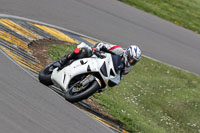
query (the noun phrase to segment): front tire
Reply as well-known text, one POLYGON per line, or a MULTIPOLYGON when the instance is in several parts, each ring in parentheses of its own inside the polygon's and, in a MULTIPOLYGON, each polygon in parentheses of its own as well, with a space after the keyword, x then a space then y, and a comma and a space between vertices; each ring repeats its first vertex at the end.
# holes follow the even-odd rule
POLYGON ((71 88, 70 90, 66 92, 65 99, 70 102, 72 103, 80 101, 86 99, 93 94, 98 90, 100 89, 100 87, 97 81, 95 80, 91 82, 89 87, 82 92, 77 94, 75 94, 71 91, 73 90, 71 88))

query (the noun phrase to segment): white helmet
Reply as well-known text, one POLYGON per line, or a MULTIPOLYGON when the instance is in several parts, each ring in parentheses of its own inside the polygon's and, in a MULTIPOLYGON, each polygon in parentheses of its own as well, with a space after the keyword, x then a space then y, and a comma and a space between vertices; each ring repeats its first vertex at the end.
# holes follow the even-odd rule
POLYGON ((125 54, 127 58, 128 63, 132 66, 134 65, 140 60, 141 56, 141 51, 139 47, 135 45, 131 45, 125 50, 125 54))

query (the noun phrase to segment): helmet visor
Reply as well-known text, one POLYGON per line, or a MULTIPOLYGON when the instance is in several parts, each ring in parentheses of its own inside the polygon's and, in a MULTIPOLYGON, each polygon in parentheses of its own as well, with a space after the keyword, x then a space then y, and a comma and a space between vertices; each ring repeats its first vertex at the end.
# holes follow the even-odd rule
POLYGON ((135 65, 137 62, 131 55, 130 51, 129 49, 126 53, 128 62, 131 66, 135 65))
POLYGON ((128 61, 131 66, 135 65, 137 62, 138 61, 133 58, 129 56, 128 61))

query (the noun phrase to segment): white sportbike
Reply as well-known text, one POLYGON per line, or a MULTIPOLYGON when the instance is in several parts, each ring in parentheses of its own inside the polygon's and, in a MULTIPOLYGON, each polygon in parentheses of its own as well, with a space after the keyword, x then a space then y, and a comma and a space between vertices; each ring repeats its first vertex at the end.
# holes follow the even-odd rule
POLYGON ((63 69, 59 70, 58 67, 57 61, 55 61, 46 66, 42 71, 40 71, 39 77, 39 81, 44 84, 48 86, 49 85, 54 85, 60 88, 65 95, 64 94, 65 99, 71 102, 77 102, 87 98, 93 94, 98 91, 101 91, 108 86, 111 87, 116 86, 114 85, 119 84, 121 76, 121 69, 123 68, 123 64, 120 56, 109 53, 102 52, 98 51, 95 51, 92 57, 79 59, 77 60, 69 61, 63 69))

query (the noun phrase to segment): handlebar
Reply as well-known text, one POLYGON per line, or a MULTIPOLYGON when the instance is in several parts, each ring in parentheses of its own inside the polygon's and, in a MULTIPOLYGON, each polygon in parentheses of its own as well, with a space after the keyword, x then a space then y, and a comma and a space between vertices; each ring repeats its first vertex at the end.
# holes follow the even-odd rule
POLYGON ((92 53, 94 54, 98 57, 102 59, 106 57, 107 56, 101 55, 101 51, 98 51, 96 50, 92 53))
POLYGON ((93 52, 97 57, 101 58, 105 58, 105 56, 100 54, 102 53, 101 52, 109 53, 113 55, 117 55, 115 53, 109 50, 105 47, 102 47, 101 50, 96 50, 96 48, 93 48, 93 52))

